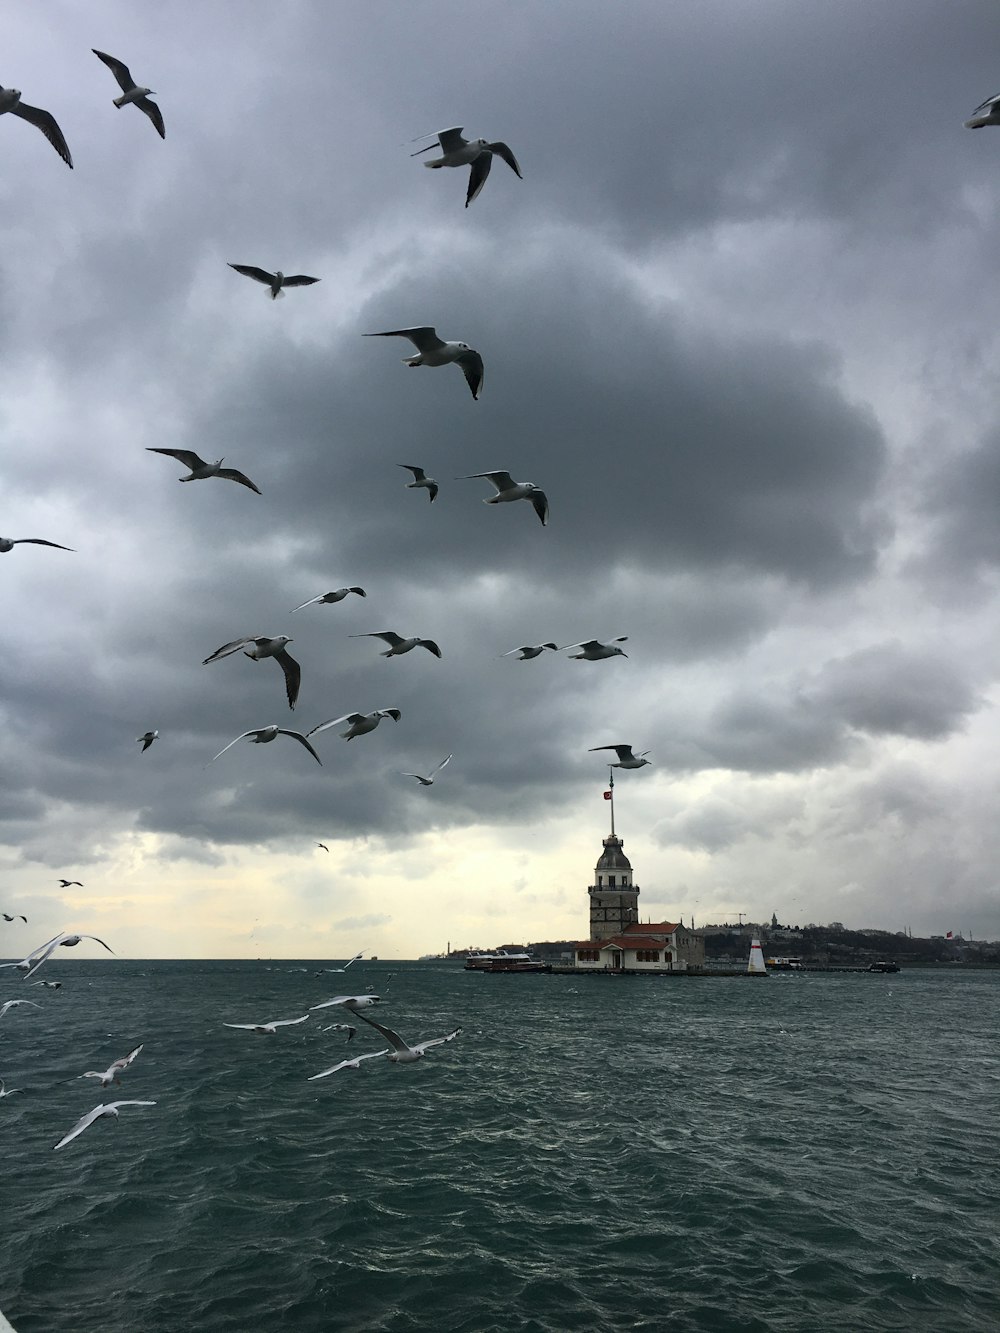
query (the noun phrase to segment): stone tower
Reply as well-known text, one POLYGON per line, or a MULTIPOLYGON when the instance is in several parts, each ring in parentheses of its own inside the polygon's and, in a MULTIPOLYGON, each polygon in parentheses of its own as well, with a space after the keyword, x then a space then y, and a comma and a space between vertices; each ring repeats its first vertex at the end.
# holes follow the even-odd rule
POLYGON ((597 941, 605 940, 622 932, 628 925, 638 921, 638 887, 633 884, 631 864, 622 849, 622 840, 613 832, 602 841, 604 849, 596 865, 594 883, 588 890, 590 902, 590 939, 597 941))

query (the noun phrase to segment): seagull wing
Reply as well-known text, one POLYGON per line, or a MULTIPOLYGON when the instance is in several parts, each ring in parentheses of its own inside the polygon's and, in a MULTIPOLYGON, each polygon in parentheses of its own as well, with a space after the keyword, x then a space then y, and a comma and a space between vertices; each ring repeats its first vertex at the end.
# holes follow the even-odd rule
POLYGON ((989 98, 973 110, 970 118, 974 117, 983 112, 989 111, 1000 99, 1000 94, 989 98))
POLYGON ((421 481, 426 480, 426 473, 422 468, 414 465, 396 464, 412 473, 415 481, 421 481))
POLYGON ((386 631, 384 632, 372 632, 350 635, 347 637, 378 637, 382 639, 391 647, 395 647, 404 642, 403 636, 393 631, 386 631))
POLYGON ((202 662, 203 665, 208 664, 243 649, 248 645, 256 642, 255 638, 251 636, 242 638, 224 645, 214 652, 202 662))
POLYGON ((273 283, 276 275, 270 273, 256 266, 229 263, 229 266, 239 273, 252 279, 269 286, 273 283))
POLYGON ((322 762, 314 749, 310 744, 306 736, 301 733, 295 731, 278 728, 278 734, 286 735, 299 741, 316 760, 316 762, 322 766, 322 762))
POLYGON ((40 544, 65 550, 70 551, 73 548, 67 548, 56 543, 43 539, 16 539, 14 544, 40 544))
POLYGON ((259 495, 263 492, 244 474, 236 469, 228 468, 221 468, 216 474, 219 478, 232 480, 250 489, 259 495))
POLYGON ((440 771, 450 762, 453 757, 453 754, 449 754, 443 761, 441 761, 433 771, 435 773, 440 771))
POLYGON ((438 645, 435 641, 423 639, 418 639, 418 646, 422 646, 438 658, 442 659, 442 653, 438 645))
POLYGON ((145 96, 136 101, 135 105, 145 113, 151 121, 161 138, 165 140, 165 128, 162 113, 160 107, 145 96))
POLYGON ((297 1024, 307 1020, 309 1016, 308 1013, 300 1017, 292 1020, 274 1020, 270 1025, 274 1027, 277 1027, 297 1024))
POLYGON ((583 641, 563 646, 563 650, 564 650, 574 647, 580 647, 586 650, 596 648, 601 646, 600 641, 596 640, 583 641))
POLYGON ((360 1055, 352 1059, 344 1060, 314 1076, 310 1076, 306 1081, 314 1081, 331 1075, 345 1068, 358 1069, 363 1061, 386 1056, 388 1052, 383 1050, 360 1055))
POLYGON ((457 363, 461 368, 472 393, 474 400, 478 399, 484 380, 484 366, 481 354, 471 349, 456 358, 457 363))
POLYGON ((376 997, 351 995, 340 995, 310 1007, 310 1012, 333 1006, 346 1006, 354 1011, 359 1007, 359 1002, 365 1005, 371 1004, 376 997))
POLYGON ((440 349, 445 346, 444 342, 437 336, 435 328, 430 326, 421 326, 413 328, 367 334, 362 336, 401 336, 409 338, 420 352, 440 349))
POLYGON ((411 1048, 414 1052, 422 1053, 429 1049, 455 1040, 462 1030, 460 1026, 445 1036, 422 1042, 411 1048))
POLYGON ((480 193, 490 172, 492 164, 492 152, 483 150, 474 160, 471 164, 467 196, 465 207, 468 208, 470 204, 480 193))
POLYGON ((83 935, 79 937, 85 939, 87 938, 91 939, 101 944, 110 953, 114 954, 114 951, 102 940, 98 937, 91 935, 83 935))
POLYGON ((344 969, 341 970, 346 970, 349 966, 363 958, 364 949, 345 962, 344 969))
POLYGON ((324 602, 325 594, 311 598, 292 609, 293 612, 315 603, 324 602))
POLYGON ((107 1113, 105 1106, 101 1104, 93 1109, 81 1118, 71 1130, 55 1145, 53 1149, 58 1149, 64 1146, 84 1132, 92 1124, 107 1113))
POLYGON ((400 1053, 410 1050, 406 1042, 393 1030, 368 1018, 359 1011, 357 1017, 379 1031, 393 1049, 400 1053))
POLYGON ((299 693, 301 674, 301 667, 288 653, 283 649, 273 655, 283 671, 285 679, 287 696, 290 708, 294 709, 299 693))
POLYGON ((470 474, 462 479, 469 479, 482 478, 489 479, 499 494, 500 493, 514 488, 515 484, 509 472, 503 471, 496 471, 494 472, 486 472, 479 474, 470 474))
POLYGON ((502 142, 498 142, 489 143, 488 147, 490 152, 500 157, 515 173, 521 179, 523 179, 519 166, 514 155, 509 146, 502 142))
POLYGON ((147 451, 154 452, 173 457, 182 463, 192 471, 205 465, 204 461, 195 453, 189 450, 152 447, 147 447, 147 451))
POLYGON ((248 737, 258 735, 260 729, 253 729, 243 733, 228 744, 211 759, 209 763, 213 762, 239 741, 248 737))
POLYGON ((17 116, 40 129, 47 139, 67 165, 72 168, 73 164, 69 148, 58 124, 53 116, 48 111, 19 102, 10 110, 17 116))
POLYGON ((467 145, 468 141, 463 136, 462 131, 464 127, 453 127, 437 132, 437 136, 442 152, 447 153, 456 151, 467 145))
POLYGON ((595 752, 607 750, 612 750, 616 752, 617 756, 620 761, 631 759, 634 757, 631 745, 608 745, 600 747, 590 747, 589 752, 595 752))
POLYGON ((256 1031, 260 1025, 256 1024, 232 1023, 227 1022, 222 1025, 232 1028, 250 1030, 256 1031))
POLYGON ((321 281, 321 279, 305 275, 294 275, 290 276, 286 276, 283 281, 283 286, 288 287, 295 287, 311 285, 321 281))
POLYGON ((355 712, 351 714, 342 716, 325 722, 313 728, 307 733, 307 737, 320 733, 344 722, 350 722, 353 724, 362 720, 366 716, 355 712))
POLYGON ((113 1062, 109 1068, 111 1070, 122 1070, 128 1067, 136 1058, 143 1048, 143 1044, 140 1044, 125 1056, 113 1062))
POLYGON ((548 500, 544 491, 536 490, 529 495, 532 506, 544 527, 547 523, 549 508, 548 500))
POLYGON ((123 62, 92 47, 93 53, 110 68, 122 91, 126 93, 136 86, 128 68, 123 62))

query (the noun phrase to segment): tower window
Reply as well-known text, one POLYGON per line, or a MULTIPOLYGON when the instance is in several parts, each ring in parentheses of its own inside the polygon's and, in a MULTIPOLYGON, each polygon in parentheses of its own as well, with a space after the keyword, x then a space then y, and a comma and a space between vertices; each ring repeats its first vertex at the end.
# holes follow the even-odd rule
POLYGON ((608 882, 610 887, 615 887, 615 876, 611 875, 608 882))

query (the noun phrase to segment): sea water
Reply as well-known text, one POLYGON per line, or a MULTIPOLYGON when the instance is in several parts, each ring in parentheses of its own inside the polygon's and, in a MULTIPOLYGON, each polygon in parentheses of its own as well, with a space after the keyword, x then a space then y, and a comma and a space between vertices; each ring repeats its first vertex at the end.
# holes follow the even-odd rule
POLYGON ((0 1078, 25 1092, 0 1101, 0 1307, 20 1333, 269 1333, 627 1330, 995 1330, 1000 1324, 1000 1182, 998 1172, 1000 974, 906 970, 894 975, 783 974, 762 979, 480 974, 448 962, 358 964, 339 977, 307 962, 122 962, 56 959, 43 969, 61 990, 0 982, 0 999, 31 996, 42 1008, 17 1007, 0 1022, 0 1078), (371 985, 384 997, 372 1014, 413 1043, 461 1027, 460 1038, 406 1067, 375 1059, 315 1083, 306 1080, 342 1057, 380 1048, 379 1034, 338 1008, 312 1012, 309 1021, 265 1037, 222 1025, 297 1017, 325 998, 371 985), (98 1123, 56 1153, 52 1147, 91 1106, 119 1097, 155 1100, 98 1123), (116 1089, 76 1075, 103 1068, 141 1042, 144 1048, 116 1089), (337 1020, 357 1023, 357 1039, 319 1029, 337 1020))

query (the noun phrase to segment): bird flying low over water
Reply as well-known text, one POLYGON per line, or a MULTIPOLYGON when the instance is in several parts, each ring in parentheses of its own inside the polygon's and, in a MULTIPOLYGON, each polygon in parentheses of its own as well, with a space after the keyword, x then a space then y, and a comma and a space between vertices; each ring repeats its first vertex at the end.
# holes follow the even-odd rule
POLYGON ((142 744, 142 752, 144 752, 150 747, 154 740, 158 738, 159 734, 158 730, 151 730, 136 738, 136 742, 142 744))
POLYGON ((409 367, 426 366, 435 367, 454 363, 460 366, 475 400, 478 400, 484 379, 484 367, 482 357, 466 343, 459 341, 443 341, 437 336, 435 328, 428 326, 410 328, 362 335, 383 337, 398 336, 409 338, 417 349, 417 355, 403 359, 409 367))
POLYGON ((974 110, 969 120, 965 121, 965 127, 973 129, 993 125, 1000 125, 1000 93, 984 102, 974 110))
POLYGON ((597 747, 591 747, 589 752, 597 752, 605 750, 612 750, 616 752, 619 761, 609 764, 610 767, 618 767, 624 769, 637 769, 652 762, 643 756, 650 752, 643 752, 638 756, 634 755, 630 745, 620 744, 597 747))
POLYGON ((232 1028, 249 1030, 262 1035, 275 1035, 277 1028, 296 1024, 306 1021, 310 1015, 306 1014, 298 1018, 290 1020, 273 1020, 259 1024, 227 1023, 223 1025, 232 1028))
POLYGON ((155 452, 175 458, 190 470, 190 475, 177 479, 182 482, 187 482, 215 477, 232 480, 250 489, 260 495, 260 489, 243 473, 235 469, 222 467, 223 457, 209 464, 192 451, 187 450, 152 447, 147 447, 147 451, 155 452))
POLYGON ((285 275, 280 270, 272 273, 255 266, 229 263, 229 267, 233 268, 237 272, 269 287, 272 300, 283 298, 284 294, 282 289, 286 287, 297 287, 311 285, 321 281, 321 279, 301 274, 293 275, 285 275))
POLYGON ((310 1012, 333 1006, 342 1006, 353 1010, 374 1005, 379 1002, 380 996, 373 994, 363 995, 340 995, 310 1007, 310 1012))
POLYGON ((16 1088, 6 1089, 4 1081, 0 1078, 0 1099, 14 1095, 18 1093, 23 1093, 24 1089, 16 1088))
POLYGON ((336 603, 344 599, 350 592, 363 597, 368 596, 363 588, 356 586, 342 588, 311 598, 292 609, 293 612, 313 604, 329 604, 336 603))
POLYGON ((429 502, 433 502, 439 491, 439 484, 432 478, 427 477, 423 469, 415 465, 397 464, 402 468, 412 473, 414 480, 406 484, 406 488, 412 489, 419 488, 426 488, 429 493, 429 502))
POLYGON ((482 502, 486 504, 494 504, 512 502, 522 499, 529 500, 544 527, 547 523, 549 508, 547 496, 543 490, 531 482, 515 482, 508 471, 495 471, 468 475, 459 479, 471 479, 486 478, 493 484, 497 493, 482 502))
POLYGON ((133 1062, 143 1048, 143 1043, 132 1050, 125 1056, 113 1061, 105 1071, 88 1071, 77 1077, 82 1078, 98 1078, 103 1089, 115 1084, 121 1086, 119 1074, 133 1062))
POLYGON ((81 1134, 99 1119, 106 1117, 119 1118, 119 1108, 125 1106, 149 1106, 156 1105, 155 1101, 141 1100, 121 1100, 110 1103, 101 1104, 94 1108, 79 1120, 75 1126, 54 1146, 55 1151, 60 1149, 81 1134))
POLYGON ((100 943, 110 954, 115 952, 102 940, 97 936, 65 933, 60 934, 31 952, 26 958, 16 962, 0 964, 0 968, 14 967, 24 973, 22 980, 26 981, 48 960, 58 947, 75 947, 84 939, 90 939, 100 943))
POLYGON ((628 654, 614 645, 627 641, 627 636, 620 636, 607 644, 597 640, 584 641, 575 644, 565 645, 564 649, 576 647, 581 649, 580 653, 571 654, 572 659, 593 661, 604 659, 619 655, 627 658, 628 654))
POLYGON ((389 1044, 390 1050, 366 1054, 347 1061, 342 1061, 330 1068, 310 1077, 309 1082, 326 1077, 346 1067, 358 1068, 361 1061, 381 1055, 393 1063, 413 1063, 422 1058, 429 1049, 455 1040, 462 1030, 460 1026, 445 1036, 425 1041, 411 1047, 393 1030, 368 1018, 359 1012, 358 1017, 378 1031, 389 1044))
POLYGON ((417 646, 422 646, 439 659, 443 656, 440 649, 435 641, 417 637, 405 638, 392 631, 351 634, 347 637, 379 637, 389 645, 388 650, 379 654, 385 657, 397 656, 407 653, 417 646))
POLYGON ((454 756, 450 754, 434 768, 429 775, 425 777, 415 773, 405 773, 401 775, 415 778, 419 784, 426 787, 432 785, 436 774, 440 772, 450 761, 454 756))
POLYGON ((337 1023, 321 1028, 321 1031, 347 1031, 347 1040, 348 1044, 353 1039, 358 1029, 353 1025, 341 1023, 337 1023))
POLYGON ((16 544, 38 544, 69 551, 73 548, 67 548, 56 543, 43 539, 34 538, 24 539, 13 539, 0 537, 0 553, 9 553, 16 544))
POLYGON ((555 651, 558 651, 558 645, 550 642, 539 645, 524 645, 501 654, 501 656, 511 655, 517 653, 521 654, 518 660, 522 661, 534 659, 547 649, 555 651))
POLYGON ((284 673, 289 708, 294 709, 300 688, 301 670, 299 664, 286 652, 286 644, 292 641, 288 636, 280 635, 273 638, 264 636, 243 638, 223 645, 203 661, 205 665, 242 650, 249 659, 257 661, 270 657, 276 661, 284 673))
POLYGON ((162 139, 165 139, 165 128, 162 113, 160 107, 148 99, 154 90, 136 84, 131 75, 127 66, 119 60, 96 49, 92 48, 93 53, 111 70, 122 91, 122 96, 113 99, 113 104, 119 109, 129 104, 134 104, 147 115, 162 139))
POLYGON ((383 718, 390 717, 397 722, 401 717, 401 711, 397 708, 378 709, 368 714, 353 713, 330 720, 310 730, 306 735, 311 736, 331 728, 345 721, 351 724, 347 731, 340 733, 342 738, 349 740, 374 730, 383 718))
POLYGON ((280 728, 275 723, 265 727, 257 729, 252 729, 243 733, 230 742, 208 762, 213 762, 241 740, 247 739, 254 744, 264 744, 272 742, 279 735, 285 735, 297 740, 314 758, 318 764, 322 765, 318 755, 308 741, 307 736, 295 731, 280 728))
MULTIPOLYGON (((462 126, 439 131, 436 136, 442 153, 440 158, 426 161, 423 165, 431 169, 469 165, 471 169, 465 205, 466 209, 481 191, 491 169, 493 156, 498 156, 512 169, 519 179, 523 179, 517 162, 510 148, 503 142, 489 142, 481 138, 470 142, 462 136, 462 126)), ((431 144, 410 155, 415 156, 433 149, 435 145, 431 144)))
POLYGON ((10 113, 39 128, 65 163, 72 169, 73 164, 69 148, 58 124, 50 112, 21 102, 21 90, 0 87, 0 114, 10 113))
POLYGON ((17 1007, 27 1005, 33 1007, 42 1007, 35 1002, 25 1000, 13 999, 5 1002, 0 1008, 0 1018, 3 1018, 10 1009, 17 1007))

